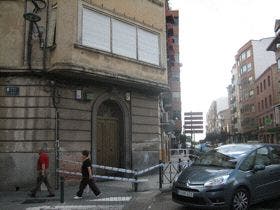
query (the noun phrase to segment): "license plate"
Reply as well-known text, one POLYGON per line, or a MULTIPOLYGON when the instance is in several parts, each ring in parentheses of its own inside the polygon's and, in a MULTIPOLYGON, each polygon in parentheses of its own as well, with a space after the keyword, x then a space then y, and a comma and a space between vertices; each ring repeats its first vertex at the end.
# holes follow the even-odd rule
POLYGON ((193 192, 180 190, 177 190, 177 194, 183 196, 187 197, 191 197, 192 199, 193 195, 193 192))

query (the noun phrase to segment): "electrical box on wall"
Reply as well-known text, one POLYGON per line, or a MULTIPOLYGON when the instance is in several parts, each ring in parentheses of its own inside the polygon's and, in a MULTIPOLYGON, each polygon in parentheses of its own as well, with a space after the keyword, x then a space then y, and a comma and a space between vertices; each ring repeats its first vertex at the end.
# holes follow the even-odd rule
POLYGON ((82 100, 83 98, 83 94, 81 89, 79 89, 75 91, 75 99, 78 100, 82 100))
POLYGON ((89 101, 94 99, 94 94, 89 92, 83 91, 85 90, 77 89, 75 92, 75 98, 76 100, 89 101))

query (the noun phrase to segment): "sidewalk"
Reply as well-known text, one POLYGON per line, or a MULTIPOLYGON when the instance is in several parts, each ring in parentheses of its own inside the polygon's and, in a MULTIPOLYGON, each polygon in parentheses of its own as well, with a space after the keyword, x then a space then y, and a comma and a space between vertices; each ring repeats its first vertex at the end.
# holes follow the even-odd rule
POLYGON ((78 189, 78 184, 74 186, 65 186, 64 203, 60 203, 60 193, 58 189, 56 192, 56 196, 53 198, 47 198, 48 192, 44 191, 38 193, 36 198, 30 198, 27 191, 0 192, 0 210, 66 210, 81 210, 88 209, 97 210, 95 209, 101 210, 105 209, 116 210, 131 210, 129 209, 138 210, 142 210, 146 209, 150 204, 156 195, 160 193, 159 189, 156 188, 141 192, 134 192, 131 183, 124 182, 118 181, 108 181, 104 182, 97 182, 98 187, 102 190, 102 195, 100 198, 96 198, 94 194, 90 190, 88 193, 84 192, 83 199, 78 200, 72 199, 78 189))

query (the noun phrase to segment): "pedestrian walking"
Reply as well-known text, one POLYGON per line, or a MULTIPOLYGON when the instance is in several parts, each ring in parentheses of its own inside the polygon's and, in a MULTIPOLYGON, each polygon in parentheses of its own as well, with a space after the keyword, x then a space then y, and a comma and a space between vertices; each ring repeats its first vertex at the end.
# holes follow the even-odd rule
POLYGON ((39 150, 39 157, 37 163, 37 180, 35 188, 31 190, 31 192, 30 196, 32 197, 36 197, 36 194, 37 192, 40 188, 42 183, 44 183, 46 186, 49 192, 48 197, 54 197, 55 195, 51 186, 48 179, 49 171, 48 172, 49 164, 49 158, 47 152, 46 146, 43 146, 43 148, 39 150))
POLYGON ((93 177, 93 171, 91 161, 89 157, 89 153, 87 150, 83 150, 85 151, 82 151, 82 165, 81 169, 82 175, 82 179, 80 183, 79 190, 74 197, 74 199, 81 199, 85 188, 88 185, 95 195, 98 197, 101 195, 101 192, 97 186, 96 187, 95 181, 93 177))

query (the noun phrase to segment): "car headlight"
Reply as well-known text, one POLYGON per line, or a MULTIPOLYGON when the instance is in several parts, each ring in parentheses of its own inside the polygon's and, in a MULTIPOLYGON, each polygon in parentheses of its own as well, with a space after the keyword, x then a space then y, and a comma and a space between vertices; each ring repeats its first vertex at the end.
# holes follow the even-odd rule
POLYGON ((204 186, 207 187, 211 187, 225 184, 227 181, 229 177, 229 175, 223 175, 225 176, 220 176, 209 180, 206 182, 205 182, 204 186))

